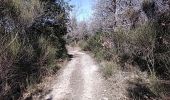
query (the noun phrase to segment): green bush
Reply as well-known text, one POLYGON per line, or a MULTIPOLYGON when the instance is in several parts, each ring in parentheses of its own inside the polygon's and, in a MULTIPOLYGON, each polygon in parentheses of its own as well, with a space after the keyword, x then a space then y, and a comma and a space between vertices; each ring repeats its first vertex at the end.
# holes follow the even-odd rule
MULTIPOLYGON (((170 78, 170 66, 169 68, 170 63, 169 56, 170 58, 169 47, 169 42, 167 41, 167 37, 169 37, 169 35, 167 35, 169 31, 167 31, 169 26, 167 25, 162 26, 159 21, 158 21, 148 24, 142 26, 133 30, 127 31, 129 32, 124 32, 122 31, 114 33, 115 35, 114 40, 116 40, 115 45, 116 43, 116 48, 115 48, 120 59, 120 63, 128 63, 136 65, 137 64, 141 70, 142 71, 147 71, 151 78, 150 77, 150 81, 152 81, 150 85, 152 91, 159 95, 163 95, 168 91, 162 91, 163 87, 165 86, 158 80, 169 80, 170 78), (161 86, 160 84, 162 84, 162 87, 161 86), (160 93, 165 92, 162 94, 160 93), (160 89, 162 90, 158 90, 159 89, 160 89)), ((126 67, 125 64, 122 64, 123 67, 126 67)), ((166 23, 167 19, 166 21, 162 21, 166 23)))
POLYGON ((108 77, 112 76, 112 74, 116 72, 118 70, 118 66, 115 62, 109 61, 111 62, 106 61, 102 66, 102 71, 105 78, 110 78, 108 77))
POLYGON ((109 33, 103 33, 105 34, 99 33, 97 33, 97 34, 91 37, 85 42, 83 42, 85 41, 81 42, 81 48, 82 46, 83 50, 90 51, 94 54, 95 58, 100 61, 103 60, 112 60, 114 52, 113 45, 110 46, 112 47, 107 47, 110 45, 108 44, 113 42, 112 39, 111 40, 107 42, 108 37, 110 39, 110 37, 107 36, 109 36, 109 33))
MULTIPOLYGON (((132 30, 126 31, 126 32, 120 29, 119 31, 112 33, 98 33, 91 37, 85 42, 82 42, 84 46, 82 46, 84 50, 88 50, 92 52, 97 60, 102 61, 107 61, 111 62, 109 63, 102 67, 104 72, 106 76, 111 76, 113 72, 114 64, 112 63, 114 59, 115 54, 118 55, 119 60, 118 61, 122 68, 127 67, 125 63, 131 64, 136 66, 137 64, 141 70, 142 71, 147 71, 150 76, 150 81, 154 84, 150 84, 150 87, 153 92, 159 95, 163 92, 162 91, 163 87, 162 89, 159 84, 162 84, 157 80, 164 79, 170 79, 170 62, 169 58, 170 56, 169 49, 170 51, 169 44, 169 27, 167 23, 169 19, 163 15, 161 15, 159 20, 142 25, 142 26, 132 30), (161 23, 165 23, 162 27, 161 23), (163 18, 167 20, 163 20, 160 18, 163 18), (161 90, 155 91, 157 89, 161 89, 161 90), (110 44, 112 44, 111 48, 110 44)), ((168 15, 167 13, 166 16, 168 15)))
POLYGON ((58 68, 57 63, 56 65, 56 60, 62 59, 67 56, 67 52, 65 46, 65 41, 62 37, 67 33, 66 20, 68 16, 66 10, 66 6, 68 7, 67 3, 63 2, 58 2, 39 0, 31 0, 27 1, 21 0, 1 0, 0 3, 1 8, 0 11, 0 19, 1 17, 0 24, 0 64, 0 100, 16 100, 22 97, 22 93, 26 90, 27 86, 41 82, 41 81, 45 76, 55 72, 58 68), (43 20, 47 18, 54 19, 54 22, 50 22, 45 20, 43 20))
POLYGON ((151 18, 156 17, 154 16, 155 12, 155 4, 154 0, 144 0, 142 4, 143 11, 145 12, 149 19, 153 19, 151 18))

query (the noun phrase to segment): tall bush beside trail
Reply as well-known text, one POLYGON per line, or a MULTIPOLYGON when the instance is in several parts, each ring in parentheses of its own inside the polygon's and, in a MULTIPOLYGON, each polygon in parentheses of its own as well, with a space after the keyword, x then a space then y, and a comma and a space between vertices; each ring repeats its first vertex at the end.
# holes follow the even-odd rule
POLYGON ((121 59, 120 61, 124 61, 122 62, 125 63, 130 59, 132 59, 128 61, 133 61, 130 63, 137 63, 143 71, 149 70, 148 71, 152 74, 156 74, 159 78, 166 79, 169 77, 170 72, 169 70, 170 68, 168 67, 170 62, 169 61, 169 43, 168 39, 169 35, 168 31, 164 28, 165 29, 161 30, 160 27, 165 27, 163 26, 157 22, 153 22, 152 24, 147 24, 133 30, 131 30, 128 32, 121 31, 119 32, 115 32, 114 35, 115 45, 117 53, 121 59))
POLYGON ((22 93, 28 88, 26 87, 33 84, 38 83, 47 75, 55 72, 58 68, 56 61, 57 59, 61 59, 67 56, 67 52, 65 46, 65 41, 63 37, 67 32, 66 26, 68 14, 69 9, 70 9, 68 4, 61 0, 57 0, 56 2, 43 0, 32 0, 28 1, 20 0, 1 0, 0 3, 1 8, 0 9, 0 50, 0 100, 16 100, 22 97, 22 93))
MULTIPOLYGON (((102 61, 113 63, 111 62, 115 60, 114 57, 116 55, 119 57, 116 60, 124 70, 129 68, 124 67, 128 67, 126 63, 134 65, 138 65, 141 70, 141 71, 145 71, 148 72, 149 78, 150 83, 149 86, 153 93, 162 96, 162 94, 165 95, 170 92, 165 88, 168 86, 166 83, 161 84, 160 80, 169 80, 170 78, 170 59, 169 61, 170 57, 169 49, 170 51, 169 30, 169 25, 168 23, 169 19, 163 15, 163 17, 161 14, 160 18, 164 18, 167 21, 157 20, 151 23, 148 23, 138 28, 132 30, 126 31, 126 32, 120 29, 119 31, 112 33, 98 33, 91 37, 85 42, 84 41, 80 43, 80 44, 84 50, 91 51, 94 55, 97 60, 102 61)), ((109 76, 110 75, 112 74, 113 66, 110 66, 106 64, 106 66, 104 70, 103 70, 105 74, 109 76)))
POLYGON ((104 34, 100 33, 96 33, 96 34, 88 39, 87 40, 85 43, 84 41, 80 43, 80 47, 81 45, 83 49, 89 51, 91 51, 93 53, 97 60, 101 61, 102 60, 108 60, 108 61, 112 60, 114 53, 114 48, 113 50, 114 46, 112 37, 110 33, 102 33, 104 34))
POLYGON ((170 74, 170 70, 169 65, 170 64, 169 59, 169 32, 168 19, 166 16, 162 15, 161 16, 157 18, 161 20, 156 20, 150 23, 146 23, 146 24, 142 26, 132 30, 126 32, 120 29, 116 32, 112 33, 98 33, 91 37, 85 42, 81 42, 81 45, 84 50, 88 50, 91 51, 98 60, 112 60, 115 53, 119 56, 119 60, 122 66, 122 67, 126 67, 124 63, 138 64, 141 70, 143 71, 147 71, 151 74, 155 74, 158 78, 163 79, 168 79, 170 74), (166 22, 164 19, 162 22, 162 18, 166 19, 166 22))

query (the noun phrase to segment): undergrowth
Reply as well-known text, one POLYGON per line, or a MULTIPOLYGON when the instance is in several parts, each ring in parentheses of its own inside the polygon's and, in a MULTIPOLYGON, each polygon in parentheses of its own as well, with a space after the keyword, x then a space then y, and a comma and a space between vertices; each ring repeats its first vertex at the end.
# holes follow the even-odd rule
POLYGON ((58 2, 38 0, 31 0, 27 1, 21 0, 1 0, 0 3, 0 62, 0 100, 17 100, 21 98, 23 93, 27 90, 28 87, 35 86, 33 85, 39 83, 48 75, 54 74, 59 68, 57 61, 58 62, 64 60, 67 56, 67 51, 65 47, 65 41, 63 37, 67 32, 66 24, 66 20, 68 16, 65 10, 67 5, 63 2, 58 2), (45 19, 49 18, 53 20, 53 23, 45 19), (58 16, 57 17, 52 16, 58 16))
POLYGON ((169 43, 167 39, 168 39, 169 35, 168 31, 162 30, 158 30, 158 27, 162 27, 159 23, 161 22, 152 22, 154 23, 149 23, 140 27, 126 32, 120 29, 116 32, 112 33, 98 33, 87 40, 84 40, 87 42, 81 42, 80 45, 84 50, 91 51, 96 59, 101 62, 106 62, 105 66, 103 66, 103 70, 104 76, 108 76, 106 77, 112 76, 112 74, 115 68, 115 65, 120 65, 121 69, 125 71, 129 69, 127 65, 128 64, 132 65, 133 66, 138 66, 138 67, 143 73, 144 71, 148 72, 149 78, 148 76, 149 81, 149 85, 146 86, 156 95, 162 97, 168 93, 170 92, 163 87, 168 86, 161 82, 161 80, 169 80, 170 76, 169 78, 170 73, 169 72, 170 68, 168 67, 170 63, 169 60, 169 43), (115 60, 115 55, 116 55, 118 60, 115 60))

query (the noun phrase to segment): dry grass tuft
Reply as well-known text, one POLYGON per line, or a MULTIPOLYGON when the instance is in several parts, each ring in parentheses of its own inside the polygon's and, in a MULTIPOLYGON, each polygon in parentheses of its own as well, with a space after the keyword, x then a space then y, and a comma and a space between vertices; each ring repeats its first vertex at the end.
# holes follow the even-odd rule
POLYGON ((106 61, 102 63, 101 64, 102 69, 101 67, 101 69, 103 73, 103 75, 105 78, 109 78, 110 77, 117 71, 119 67, 118 66, 115 62, 110 62, 112 61, 108 62, 110 61, 106 61))

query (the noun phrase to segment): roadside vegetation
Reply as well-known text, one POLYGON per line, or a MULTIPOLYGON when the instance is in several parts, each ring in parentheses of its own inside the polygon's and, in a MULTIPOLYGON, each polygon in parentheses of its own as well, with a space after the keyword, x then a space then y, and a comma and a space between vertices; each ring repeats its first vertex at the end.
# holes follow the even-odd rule
MULTIPOLYGON (((163 96, 169 94, 169 84, 168 84, 170 76, 169 69, 169 63, 170 65, 169 58, 169 46, 165 44, 160 45, 157 40, 156 35, 157 34, 155 30, 157 30, 151 25, 147 24, 139 28, 127 32, 121 31, 113 33, 115 35, 111 35, 104 33, 97 34, 91 37, 85 42, 80 42, 80 46, 86 51, 89 51, 93 53, 95 58, 100 62, 105 62, 105 64, 102 68, 105 77, 110 77, 115 71, 115 69, 120 69, 124 71, 133 71, 133 67, 137 67, 142 72, 148 72, 148 80, 149 85, 147 85, 155 95, 159 96, 163 96), (110 36, 106 39, 107 35, 109 35, 110 36), (161 51, 157 49, 163 49, 161 51), (110 42, 108 40, 111 38, 110 42), (164 46, 162 47, 160 48, 160 46, 164 46)), ((167 36, 164 37, 167 38, 167 36)), ((162 33, 165 34, 167 33, 162 33)), ((169 40, 164 40, 167 41, 169 40)))
POLYGON ((119 1, 115 0, 96 0, 94 7, 94 12, 92 17, 89 22, 84 21, 78 22, 75 15, 69 16, 69 13, 73 7, 63 0, 0 0, 0 100, 17 100, 22 99, 24 93, 32 90, 36 84, 41 82, 47 76, 56 73, 64 59, 72 55, 67 55, 66 44, 76 46, 74 45, 80 46, 83 50, 91 53, 100 64, 103 75, 107 80, 112 80, 111 85, 120 86, 114 90, 117 91, 123 91, 124 97, 123 99, 129 98, 133 100, 152 100, 167 99, 170 95, 170 16, 170 3, 166 0, 160 0, 160 3, 156 0, 143 0, 142 4, 138 5, 139 9, 133 6, 140 1, 133 2, 133 1, 128 2, 120 0, 119 1), (120 4, 124 2, 124 6, 120 4), (167 7, 163 4, 169 5, 167 7))
MULTIPOLYGON (((137 100, 144 100, 167 99, 170 93, 170 86, 169 81, 170 83, 170 44, 170 18, 169 20, 170 13, 168 12, 156 14, 155 9, 155 2, 152 0, 144 0, 142 5, 142 9, 148 18, 149 19, 145 23, 141 23, 141 25, 137 24, 137 20, 133 20, 138 18, 138 12, 131 7, 125 12, 125 16, 127 16, 132 24, 129 29, 124 28, 122 27, 118 27, 114 28, 115 23, 115 17, 110 17, 115 15, 115 2, 110 0, 106 1, 98 0, 95 6, 94 16, 94 20, 85 28, 88 29, 86 38, 82 37, 86 35, 76 35, 76 43, 74 38, 73 40, 73 44, 78 44, 85 51, 90 51, 94 56, 94 58, 98 60, 101 64, 101 68, 104 74, 104 77, 109 78, 116 78, 114 76, 116 72, 129 72, 129 75, 133 73, 140 77, 132 79, 134 81, 129 81, 129 86, 127 95, 132 99, 137 100), (140 76, 139 73, 145 73, 144 77, 140 76)), ((86 30, 82 30, 77 33, 83 33, 86 30)), ((79 24, 77 28, 80 28, 79 24)), ((74 34, 73 32, 69 34, 74 34)))
POLYGON ((54 2, 54 0, 1 0, 0 3, 0 62, 0 100, 16 100, 22 98, 22 94, 28 90, 28 88, 42 81, 47 75, 54 74, 60 67, 56 63, 63 60, 67 57, 67 52, 65 46, 66 43, 63 37, 67 32, 67 27, 66 25, 68 17, 68 11, 70 10, 70 6, 62 0, 58 0, 54 2))

